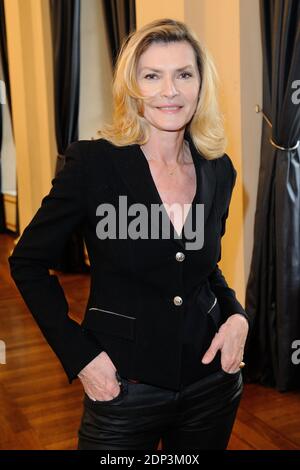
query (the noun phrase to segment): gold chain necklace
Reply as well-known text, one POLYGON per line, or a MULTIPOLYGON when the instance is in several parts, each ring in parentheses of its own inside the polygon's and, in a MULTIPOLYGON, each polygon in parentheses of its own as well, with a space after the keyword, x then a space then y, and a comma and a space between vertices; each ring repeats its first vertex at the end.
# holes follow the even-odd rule
MULTIPOLYGON (((177 169, 178 167, 178 163, 176 163, 175 167, 171 170, 167 170, 168 175, 171 176, 172 176, 177 169)), ((146 159, 149 161, 154 159, 151 158, 151 157, 146 159)), ((184 140, 184 146, 188 145, 187 144, 184 140)), ((183 149, 183 155, 184 153, 184 147, 183 149)))
POLYGON ((176 170, 178 166, 176 165, 173 170, 169 171, 167 170, 168 175, 171 176, 172 176, 175 171, 176 170))

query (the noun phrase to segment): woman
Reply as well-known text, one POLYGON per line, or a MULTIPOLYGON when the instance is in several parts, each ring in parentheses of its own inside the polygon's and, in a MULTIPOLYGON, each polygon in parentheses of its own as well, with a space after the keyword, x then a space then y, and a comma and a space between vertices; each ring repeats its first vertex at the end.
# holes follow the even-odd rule
POLYGON ((12 276, 45 337, 63 365, 70 382, 78 376, 85 388, 84 410, 80 427, 78 449, 156 449, 160 439, 165 450, 194 449, 226 449, 243 388, 240 368, 249 327, 246 313, 227 284, 217 264, 221 257, 220 241, 223 234, 236 173, 230 159, 224 152, 226 141, 216 98, 216 73, 212 62, 194 34, 184 23, 165 18, 151 23, 128 36, 119 53, 113 84, 114 112, 113 123, 102 129, 99 140, 74 142, 67 150, 65 167, 52 182, 53 187, 22 236, 9 259, 12 276), (48 269, 59 259, 67 239, 78 224, 82 227, 91 265, 91 287, 83 321, 80 326, 68 316, 68 305, 56 276, 49 274, 48 269))

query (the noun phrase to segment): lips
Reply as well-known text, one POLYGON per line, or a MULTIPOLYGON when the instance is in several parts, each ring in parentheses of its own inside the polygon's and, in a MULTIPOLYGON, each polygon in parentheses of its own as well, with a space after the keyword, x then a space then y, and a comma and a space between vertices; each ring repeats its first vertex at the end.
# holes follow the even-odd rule
POLYGON ((166 106, 162 107, 160 107, 156 108, 158 109, 162 112, 168 114, 174 114, 179 112, 182 108, 182 106, 166 106))
POLYGON ((180 108, 182 108, 182 106, 178 105, 174 105, 170 106, 172 105, 167 106, 169 105, 165 106, 158 107, 158 109, 168 109, 172 110, 180 108))

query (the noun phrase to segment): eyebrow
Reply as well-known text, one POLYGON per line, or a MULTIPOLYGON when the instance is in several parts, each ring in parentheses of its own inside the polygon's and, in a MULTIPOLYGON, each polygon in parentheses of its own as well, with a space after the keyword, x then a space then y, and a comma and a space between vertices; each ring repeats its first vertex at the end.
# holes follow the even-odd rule
MULTIPOLYGON (((193 68, 193 65, 191 64, 189 64, 185 66, 177 69, 175 70, 178 72, 185 70, 187 68, 193 68)), ((155 69, 155 68, 144 66, 146 67, 141 68, 141 71, 145 70, 143 69, 148 69, 155 72, 161 72, 161 70, 159 69, 155 69)))

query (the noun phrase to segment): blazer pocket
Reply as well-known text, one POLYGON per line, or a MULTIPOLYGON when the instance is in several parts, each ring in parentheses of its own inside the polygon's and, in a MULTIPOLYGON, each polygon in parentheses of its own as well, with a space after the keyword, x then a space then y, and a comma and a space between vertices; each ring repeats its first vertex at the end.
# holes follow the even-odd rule
POLYGON ((217 330, 218 330, 221 324, 222 317, 221 316, 221 311, 220 306, 217 300, 217 299, 216 295, 207 312, 207 313, 212 319, 214 323, 217 330))
POLYGON ((97 307, 90 307, 86 313, 83 321, 81 325, 84 329, 96 331, 100 333, 110 334, 116 336, 132 340, 136 339, 135 338, 136 326, 136 318, 132 316, 109 310, 104 309, 97 307))

